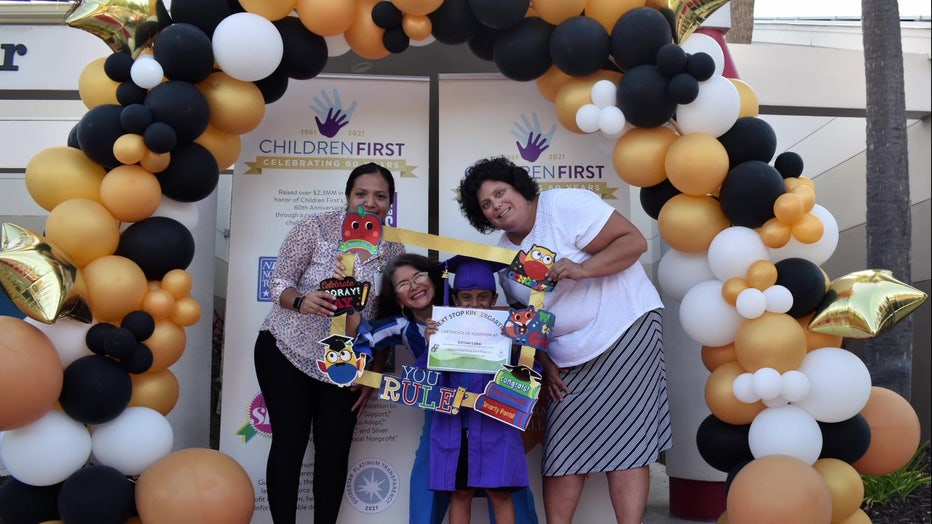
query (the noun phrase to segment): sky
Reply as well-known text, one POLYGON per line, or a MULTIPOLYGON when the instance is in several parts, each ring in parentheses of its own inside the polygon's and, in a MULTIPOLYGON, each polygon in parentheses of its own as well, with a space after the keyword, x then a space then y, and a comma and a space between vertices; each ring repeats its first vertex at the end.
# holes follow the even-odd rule
MULTIPOLYGON (((826 16, 859 17, 861 9, 861 0, 755 0, 755 17, 761 18, 784 17, 805 17, 826 16)), ((901 16, 919 15, 923 16, 928 20, 932 12, 929 0, 899 0, 899 9, 901 16)))

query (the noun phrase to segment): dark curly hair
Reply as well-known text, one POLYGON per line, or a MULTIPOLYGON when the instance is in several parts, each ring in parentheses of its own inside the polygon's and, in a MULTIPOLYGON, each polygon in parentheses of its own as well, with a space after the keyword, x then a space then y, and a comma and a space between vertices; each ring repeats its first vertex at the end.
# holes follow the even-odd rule
POLYGON ((390 260, 382 272, 378 301, 375 314, 376 318, 383 318, 401 316, 406 312, 409 320, 414 320, 410 311, 403 311, 397 300, 397 295, 392 280, 393 275, 398 268, 404 266, 411 266, 419 271, 423 271, 429 274, 435 290, 433 305, 443 305, 443 286, 447 284, 442 277, 442 267, 425 256, 413 253, 404 253, 390 260))
POLYGON ((461 211, 464 216, 475 229, 481 233, 489 233, 495 229, 485 216, 479 204, 477 193, 483 182, 491 180, 508 183, 529 201, 534 199, 541 189, 536 181, 531 178, 526 169, 516 165, 505 157, 500 156, 479 160, 468 168, 459 185, 459 203, 461 211))

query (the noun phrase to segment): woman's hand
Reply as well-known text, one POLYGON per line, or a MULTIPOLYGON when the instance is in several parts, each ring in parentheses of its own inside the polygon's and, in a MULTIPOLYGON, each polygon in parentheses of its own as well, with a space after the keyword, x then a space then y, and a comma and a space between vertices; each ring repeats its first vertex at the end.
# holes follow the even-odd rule
POLYGON ((544 391, 549 398, 554 401, 561 401, 565 395, 571 392, 562 379, 560 369, 550 358, 545 352, 537 352, 536 356, 539 362, 543 365, 544 371, 542 377, 544 391))
POLYGON ((328 293, 323 291, 314 291, 305 296, 298 311, 303 314, 312 314, 324 317, 332 317, 333 313, 336 309, 335 301, 335 297, 328 293))
POLYGON ((356 413, 357 417, 363 413, 368 403, 369 398, 375 389, 368 386, 352 385, 350 390, 360 391, 360 394, 353 406, 351 407, 351 411, 356 413))
POLYGON ((590 276, 582 265, 566 258, 558 258, 546 275, 547 279, 553 282, 557 282, 564 279, 580 280, 585 278, 589 278, 590 276))

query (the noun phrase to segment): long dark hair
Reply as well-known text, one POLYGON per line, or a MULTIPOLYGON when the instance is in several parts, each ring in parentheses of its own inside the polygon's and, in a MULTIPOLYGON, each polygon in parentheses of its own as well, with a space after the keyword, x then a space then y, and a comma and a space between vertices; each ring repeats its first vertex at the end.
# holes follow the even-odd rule
POLYGON ((390 205, 394 203, 395 189, 395 184, 393 176, 387 168, 373 162, 369 162, 358 166, 352 170, 347 179, 345 189, 345 195, 348 201, 356 179, 361 175, 370 174, 380 174, 386 181, 388 185, 390 205))
POLYGON ((459 203, 461 211, 464 216, 475 229, 481 233, 489 233, 495 229, 485 216, 479 204, 477 194, 483 182, 491 180, 508 183, 529 201, 533 200, 539 192, 540 188, 536 181, 532 179, 526 170, 504 157, 499 156, 480 160, 468 168, 459 185, 459 203))
POLYGON ((428 273, 434 286, 434 305, 443 305, 443 287, 445 283, 442 277, 442 269, 427 257, 419 254, 409 253, 404 253, 390 260, 382 273, 378 303, 375 314, 377 318, 385 318, 405 315, 410 320, 414 320, 411 310, 403 311, 401 306, 398 302, 392 279, 395 272, 399 267, 406 266, 414 267, 419 272, 423 271, 428 273))

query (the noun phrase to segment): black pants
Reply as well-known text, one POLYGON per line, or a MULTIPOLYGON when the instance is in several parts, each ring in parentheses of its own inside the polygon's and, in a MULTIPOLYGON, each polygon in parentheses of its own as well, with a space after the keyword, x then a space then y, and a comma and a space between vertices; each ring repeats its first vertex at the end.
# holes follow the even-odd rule
POLYGON ((351 408, 358 396, 357 392, 312 378, 293 366, 282 354, 277 347, 275 339, 268 331, 261 331, 256 341, 254 355, 256 374, 268 411, 273 434, 266 470, 266 479, 270 511, 274 524, 295 524, 302 464, 313 425, 314 460, 313 487, 315 524, 334 524, 337 520, 347 477, 349 452, 357 419, 351 408))

